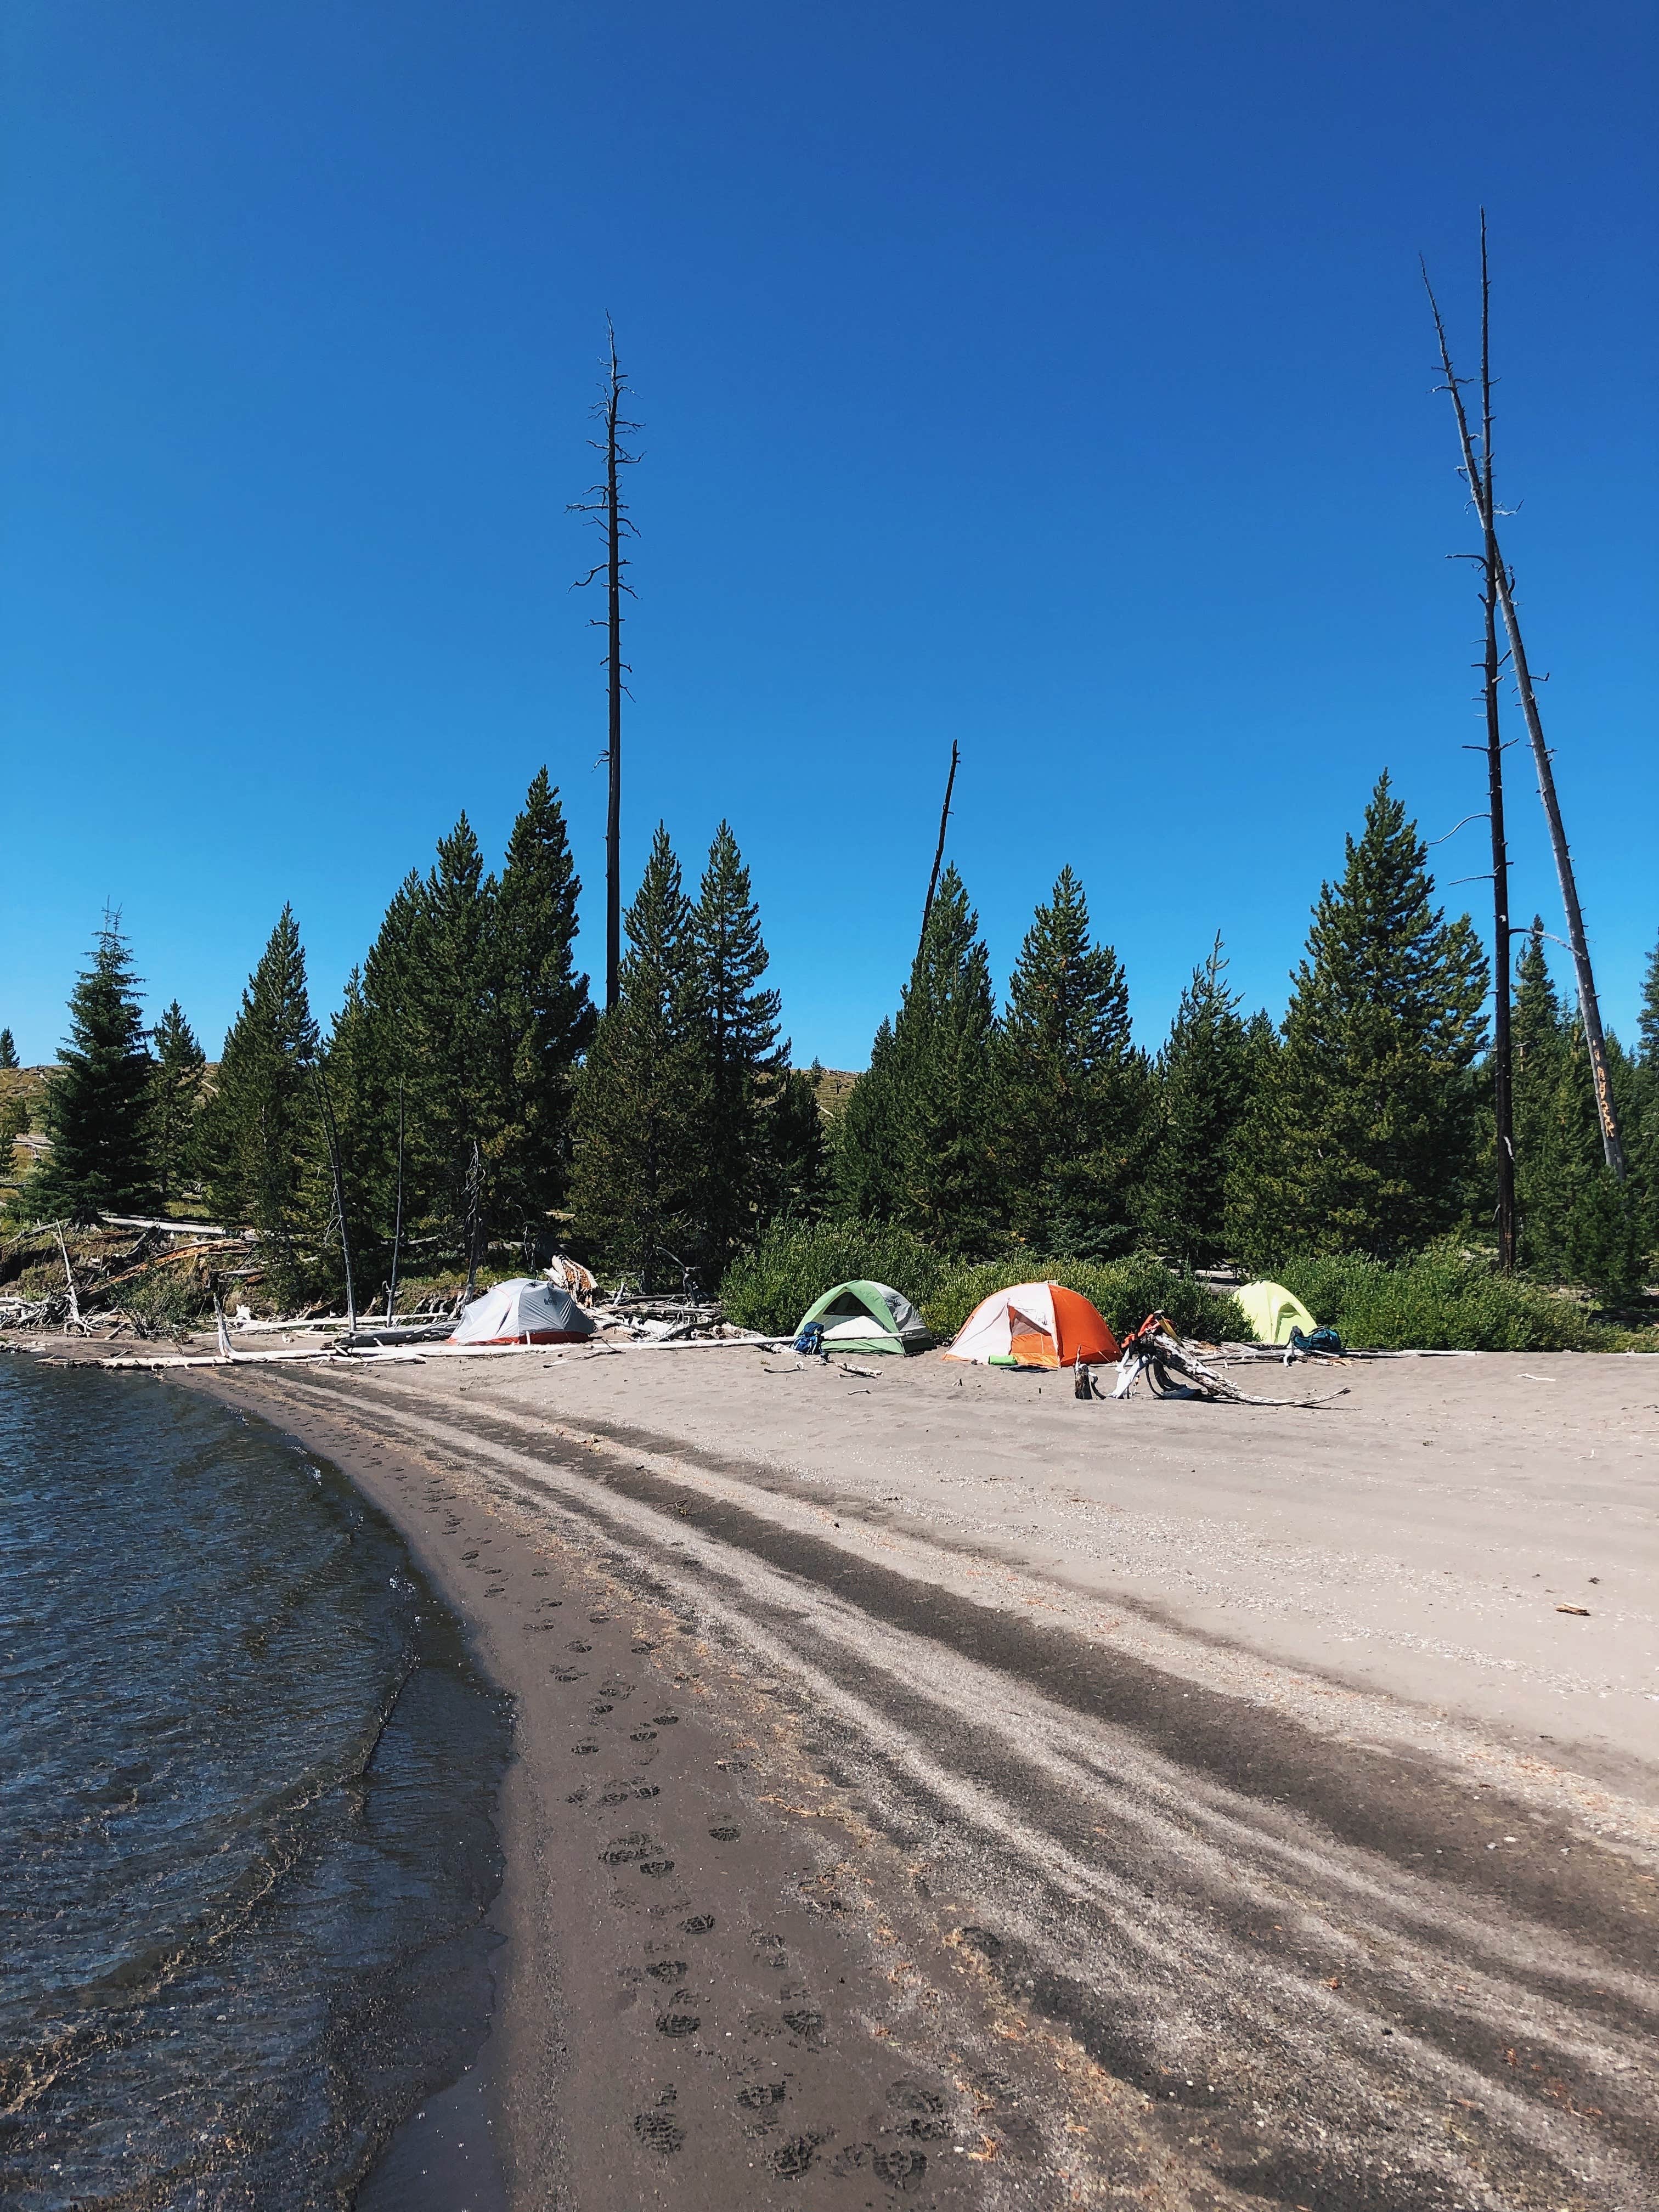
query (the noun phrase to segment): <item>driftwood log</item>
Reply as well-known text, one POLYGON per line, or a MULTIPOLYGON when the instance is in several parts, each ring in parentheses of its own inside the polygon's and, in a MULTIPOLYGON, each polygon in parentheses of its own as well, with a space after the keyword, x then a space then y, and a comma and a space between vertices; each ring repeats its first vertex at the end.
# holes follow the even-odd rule
POLYGON ((1285 1399, 1244 1392, 1167 1329, 1144 1325, 1124 1346, 1113 1398, 1127 1398, 1143 1378, 1154 1396, 1197 1395, 1216 1401, 1263 1407, 1314 1407, 1348 1394, 1348 1386, 1316 1396, 1285 1399))

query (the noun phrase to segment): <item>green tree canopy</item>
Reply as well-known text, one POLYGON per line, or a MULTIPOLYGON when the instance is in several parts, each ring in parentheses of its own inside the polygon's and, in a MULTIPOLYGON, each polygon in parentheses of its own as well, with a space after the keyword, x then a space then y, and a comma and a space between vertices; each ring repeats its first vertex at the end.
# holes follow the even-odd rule
POLYGON ((17 1070, 20 1064, 12 1031, 7 1027, 0 1030, 0 1071, 17 1070))
POLYGON ((769 1199, 769 1151, 775 1151, 775 1111, 786 1088, 789 1047, 779 1038, 780 996, 763 984, 769 963, 749 874, 728 823, 721 821, 713 841, 690 926, 696 1017, 703 1034, 707 1075, 707 1100, 698 1197, 700 1261, 713 1283, 736 1252, 764 1226, 769 1199))
POLYGON ((700 1246, 703 1141, 709 1107, 710 1071, 700 996, 692 908, 665 827, 659 823, 638 892, 624 916, 628 947, 620 966, 617 1004, 601 1016, 574 1094, 571 1202, 580 1233, 596 1252, 652 1284, 678 1287, 680 1266, 692 1264, 700 1246))
POLYGON ((1348 838, 1343 878, 1322 887, 1284 1025, 1283 1042, 1242 1136, 1232 1188, 1232 1213, 1244 1248, 1260 1261, 1288 1251, 1358 1250, 1386 1257, 1419 1248, 1453 1226, 1467 1209, 1477 1136, 1473 1066, 1484 1038, 1487 963, 1468 915, 1449 923, 1433 905, 1425 848, 1384 775, 1374 790, 1359 839, 1348 838))
POLYGON ((996 1055, 997 1146, 1007 1216, 1017 1233, 1043 1249, 1103 1258, 1125 1249, 1133 1238, 1137 1182, 1144 1169, 1149 1102, 1147 1067, 1132 1043, 1127 980, 1112 946, 1091 943, 1087 904, 1081 884, 1069 866, 1062 870, 1048 902, 1037 908, 1012 975, 996 1055))
POLYGON ((205 1055, 176 998, 151 1031, 154 1060, 149 1101, 156 1193, 163 1212, 196 1179, 198 1130, 205 1079, 205 1055))
POLYGON ((1238 1012, 1239 1000, 1226 984, 1219 933, 1208 959, 1192 974, 1157 1066, 1157 1147, 1148 1179, 1146 1224, 1160 1246, 1191 1264, 1219 1258, 1226 1245, 1226 1194, 1237 1131, 1250 1106, 1261 1052, 1238 1012))
MULTIPOLYGON (((1541 919, 1535 917, 1518 958, 1512 1015, 1514 1120, 1520 1257, 1528 1269, 1553 1281, 1574 1281, 1619 1292, 1633 1289, 1638 1274, 1638 1226, 1635 1193, 1621 1188, 1606 1165, 1588 1053, 1577 1013, 1562 1004, 1550 974, 1541 919)), ((1621 1107, 1626 1103, 1632 1072, 1616 1041, 1608 1038, 1610 1069, 1621 1107)))
POLYGON ((224 1042, 216 1089, 202 1115, 200 1147, 209 1202, 219 1219, 249 1223, 269 1242, 277 1267, 292 1268, 295 1240, 307 1216, 307 1165, 316 1147, 314 1069, 319 1042, 309 1002, 304 951, 291 905, 286 904, 242 995, 240 1008, 224 1042))
POLYGON ((483 951, 493 1048, 486 1152, 491 1166, 492 1218, 513 1228, 527 1247, 566 1194, 570 1166, 570 1117, 577 1063, 592 1038, 596 1018, 586 975, 577 972, 574 954, 580 890, 558 797, 544 767, 534 778, 514 826, 483 951))
POLYGON ((988 957, 964 886, 953 865, 940 878, 897 1018, 878 1030, 870 1063, 840 1118, 836 1146, 836 1206, 844 1217, 896 1220, 947 1250, 981 1249, 994 1233, 1000 1209, 993 1139, 994 1101, 991 1048, 996 1024, 988 957))
POLYGON ((155 1168, 147 1106, 152 1066, 137 986, 118 915, 106 915, 88 969, 82 972, 70 1000, 69 1032, 47 1093, 46 1123, 52 1150, 19 1195, 18 1206, 30 1213, 86 1220, 102 1212, 147 1209, 155 1200, 155 1168))

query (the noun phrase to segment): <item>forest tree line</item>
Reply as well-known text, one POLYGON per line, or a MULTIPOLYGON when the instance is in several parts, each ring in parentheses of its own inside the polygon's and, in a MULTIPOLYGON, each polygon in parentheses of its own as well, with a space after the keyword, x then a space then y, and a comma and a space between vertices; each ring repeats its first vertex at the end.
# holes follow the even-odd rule
MULTIPOLYGON (((1093 931, 1083 886, 1068 866, 1031 920, 1001 1005, 966 885, 945 867, 899 1008, 877 1030, 869 1067, 836 1113, 820 1114, 817 1071, 793 1067, 748 873, 728 824, 718 830, 694 890, 660 827, 630 908, 616 1005, 600 1014, 576 961, 578 883, 559 799, 543 770, 532 784, 496 874, 463 816, 425 873, 410 873, 325 1026, 312 1008, 298 925, 286 907, 248 983, 213 1079, 178 1001, 147 1028, 127 944, 110 921, 70 1004, 70 1033, 46 1100, 52 1151, 13 1197, 13 1213, 40 1219, 199 1204, 216 1218, 253 1226, 279 1295, 331 1295, 349 1249, 362 1303, 383 1297, 395 1259, 405 1280, 479 1268, 505 1245, 526 1266, 559 1247, 655 1287, 716 1286, 726 1267, 773 1224, 830 1218, 896 1222, 954 1255, 1029 1249, 1089 1260, 1150 1248, 1183 1265, 1345 1250, 1396 1259, 1449 1234, 1490 1242, 1493 1158, 1486 1044, 1487 958, 1472 923, 1436 908, 1425 848, 1384 775, 1317 906, 1283 1022, 1246 1011, 1228 981, 1221 939, 1195 969, 1160 1049, 1134 1044, 1123 965, 1093 931)), ((1525 937, 1516 969, 1514 1094, 1522 1263, 1539 1276, 1628 1295, 1659 1250, 1659 950, 1649 963, 1635 1050, 1610 1049, 1632 1171, 1620 1185, 1604 1165, 1583 1031, 1552 981, 1541 921, 1525 937)))

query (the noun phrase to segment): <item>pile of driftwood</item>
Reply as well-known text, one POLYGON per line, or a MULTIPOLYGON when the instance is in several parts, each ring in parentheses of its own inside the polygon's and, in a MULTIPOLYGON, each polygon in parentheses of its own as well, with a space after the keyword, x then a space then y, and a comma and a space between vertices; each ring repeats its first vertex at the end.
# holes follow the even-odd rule
POLYGON ((0 1292, 0 1328, 103 1335, 166 1336, 173 1332, 135 1307, 135 1293, 151 1288, 159 1273, 184 1270, 198 1302, 206 1303, 211 1273, 225 1266, 228 1243, 240 1242, 214 1225, 116 1217, 93 1229, 75 1229, 66 1223, 36 1224, 6 1242, 3 1256, 10 1276, 38 1275, 55 1259, 62 1284, 31 1296, 22 1291, 0 1292))
MULTIPOLYGON (((1218 1349, 1181 1339, 1164 1313, 1152 1313, 1121 1346, 1117 1382, 1110 1395, 1115 1399, 1127 1399, 1141 1382, 1157 1397, 1196 1399, 1262 1407, 1313 1407, 1347 1394, 1347 1385, 1317 1395, 1292 1398, 1267 1397, 1241 1390, 1216 1363, 1223 1356, 1218 1349)), ((1085 1371, 1079 1368, 1079 1395, 1085 1371)))

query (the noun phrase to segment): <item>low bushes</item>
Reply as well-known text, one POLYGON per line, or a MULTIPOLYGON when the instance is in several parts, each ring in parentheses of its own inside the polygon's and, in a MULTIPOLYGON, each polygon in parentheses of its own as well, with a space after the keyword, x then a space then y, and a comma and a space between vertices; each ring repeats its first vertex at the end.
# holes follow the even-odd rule
POLYGON ((982 1298, 1011 1284, 1052 1277, 1090 1297, 1119 1335, 1161 1307, 1184 1334, 1209 1338, 1247 1336, 1247 1325, 1233 1301, 1170 1272, 1153 1255, 1139 1255, 1109 1264, 1025 1255, 974 1264, 951 1261, 906 1231, 878 1223, 843 1223, 775 1231, 728 1270, 720 1289, 726 1316, 738 1325, 775 1335, 793 1330, 817 1297, 841 1279, 880 1280, 903 1292, 920 1309, 937 1339, 949 1340, 982 1298))
POLYGON ((1356 1255, 1284 1258, 1267 1273, 1297 1295, 1322 1323, 1335 1326, 1346 1342, 1364 1348, 1544 1352, 1595 1349, 1602 1337, 1582 1304, 1512 1277, 1505 1278, 1483 1258, 1447 1247, 1437 1247, 1394 1265, 1356 1255))
POLYGON ((900 1291, 925 1312, 927 1301, 946 1274, 949 1263, 911 1233, 890 1224, 854 1222, 780 1228, 766 1234, 754 1250, 739 1257, 727 1270, 720 1289, 726 1317, 738 1326, 777 1336, 793 1331, 811 1304, 826 1290, 845 1279, 879 1281, 900 1291))

